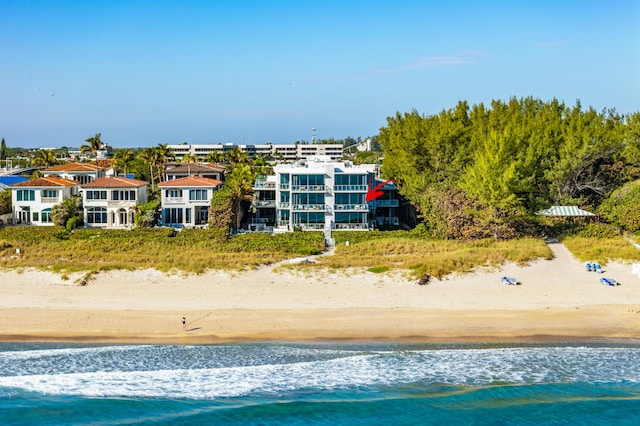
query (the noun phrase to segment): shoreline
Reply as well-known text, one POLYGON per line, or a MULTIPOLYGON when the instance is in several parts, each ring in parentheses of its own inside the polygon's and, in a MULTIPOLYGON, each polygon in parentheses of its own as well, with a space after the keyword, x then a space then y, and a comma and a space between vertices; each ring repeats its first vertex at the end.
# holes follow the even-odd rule
POLYGON ((148 344, 210 344, 240 342, 295 342, 500 343, 640 339, 640 277, 632 274, 631 265, 613 263, 606 265, 604 274, 589 273, 561 244, 549 244, 555 254, 553 260, 538 260, 527 266, 508 264, 496 269, 449 276, 422 286, 398 273, 376 274, 362 270, 337 271, 278 268, 274 265, 233 273, 213 271, 198 275, 168 275, 155 270, 109 271, 96 274, 86 286, 75 282, 82 274, 66 279, 50 272, 33 270, 0 270, 0 342, 62 342, 148 344), (601 276, 615 278, 621 285, 612 288, 598 283, 601 276), (520 285, 501 284, 501 276, 516 277, 520 285), (182 316, 187 317, 187 331, 182 331, 182 316))

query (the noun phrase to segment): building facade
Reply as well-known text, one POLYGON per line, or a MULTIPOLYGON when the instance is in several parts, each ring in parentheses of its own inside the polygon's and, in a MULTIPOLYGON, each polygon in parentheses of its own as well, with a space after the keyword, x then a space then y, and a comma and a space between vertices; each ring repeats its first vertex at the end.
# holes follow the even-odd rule
POLYGON ((213 192, 221 186, 222 182, 218 180, 197 176, 189 176, 160 182, 158 185, 161 190, 161 214, 160 225, 177 228, 183 228, 208 227, 208 212, 213 192))
POLYGON ((43 175, 46 177, 58 177, 84 184, 88 183, 98 178, 105 177, 106 173, 105 169, 98 167, 94 164, 86 163, 68 163, 55 166, 43 170, 43 175))
POLYGON ((19 224, 41 226, 53 226, 54 224, 51 212, 53 206, 60 203, 70 197, 78 194, 79 190, 79 186, 78 182, 58 177, 43 177, 10 185, 12 196, 13 224, 19 224))
POLYGON ((308 158, 312 156, 327 156, 336 161, 341 159, 343 155, 343 144, 273 144, 247 145, 237 145, 233 143, 219 144, 197 145, 184 144, 168 145, 177 159, 181 159, 185 154, 195 155, 204 160, 209 153, 219 152, 223 154, 232 150, 236 147, 245 152, 250 156, 261 155, 283 161, 294 161, 308 158))
POLYGON ((254 188, 256 196, 253 206, 255 217, 251 226, 256 230, 267 229, 273 226, 274 230, 323 230, 327 232, 333 230, 367 230, 382 226, 399 226, 397 211, 398 205, 397 190, 392 181, 381 187, 382 195, 371 201, 366 200, 368 190, 381 182, 376 177, 377 166, 372 164, 362 165, 354 165, 346 161, 335 161, 328 157, 317 156, 292 164, 282 164, 274 167, 275 175, 257 178, 254 188))
POLYGON ((147 203, 147 182, 123 177, 101 177, 81 186, 83 199, 84 223, 86 227, 101 228, 126 228, 133 227, 136 205, 147 203))

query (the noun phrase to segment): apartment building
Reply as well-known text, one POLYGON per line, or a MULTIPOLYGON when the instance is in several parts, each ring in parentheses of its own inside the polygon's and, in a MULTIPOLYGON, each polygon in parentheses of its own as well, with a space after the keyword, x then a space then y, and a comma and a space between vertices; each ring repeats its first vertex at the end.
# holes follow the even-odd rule
POLYGON ((209 153, 220 152, 223 154, 232 150, 237 147, 251 156, 254 156, 259 154, 279 160, 289 162, 308 158, 312 156, 327 156, 336 161, 341 159, 343 155, 343 144, 281 144, 237 145, 233 143, 220 144, 198 145, 184 144, 168 145, 178 160, 182 158, 186 154, 197 155, 200 159, 205 159, 209 153))

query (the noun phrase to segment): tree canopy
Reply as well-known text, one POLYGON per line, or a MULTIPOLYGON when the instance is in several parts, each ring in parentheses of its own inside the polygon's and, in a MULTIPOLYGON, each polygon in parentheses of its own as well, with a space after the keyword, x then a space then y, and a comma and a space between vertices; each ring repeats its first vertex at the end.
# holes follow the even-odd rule
POLYGON ((447 194, 452 197, 451 204, 457 206, 462 198, 472 220, 484 215, 486 220, 495 220, 507 211, 525 216, 552 204, 570 204, 596 209, 613 190, 640 175, 640 114, 621 115, 612 110, 597 112, 593 108, 583 109, 579 102, 570 107, 555 99, 547 102, 530 97, 521 99, 512 98, 507 102, 495 100, 488 107, 481 103, 470 107, 462 100, 455 107, 433 115, 421 115, 415 111, 388 117, 386 126, 380 130, 379 140, 384 154, 382 171, 385 178, 395 179, 402 195, 414 204, 426 223, 443 223, 451 218, 433 216, 452 209, 434 208, 443 205, 442 197, 447 194))

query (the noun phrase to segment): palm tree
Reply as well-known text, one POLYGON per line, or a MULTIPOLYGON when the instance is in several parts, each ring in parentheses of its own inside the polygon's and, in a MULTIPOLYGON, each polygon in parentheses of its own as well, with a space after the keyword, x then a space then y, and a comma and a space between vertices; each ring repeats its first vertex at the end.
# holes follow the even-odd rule
POLYGON ((127 174, 128 168, 130 164, 135 160, 135 156, 132 150, 128 149, 120 149, 115 152, 113 162, 115 168, 123 168, 125 177, 127 174))
POLYGON ((188 153, 183 156, 181 161, 182 163, 186 163, 188 167, 188 172, 189 176, 191 176, 190 169, 190 164, 193 163, 198 163, 200 159, 199 158, 196 154, 192 154, 188 153))
POLYGON ((102 148, 104 144, 101 140, 101 133, 97 133, 92 137, 85 139, 86 144, 81 145, 80 148, 82 154, 90 153, 94 156, 95 160, 96 168, 96 178, 98 178, 98 170, 99 170, 97 158, 97 152, 102 148))
POLYGON ((238 146, 234 146, 234 147, 224 155, 229 164, 232 168, 239 164, 247 164, 249 161, 249 157, 247 153, 239 148, 238 146))
POLYGON ((154 173, 153 171, 157 164, 158 160, 158 151, 152 147, 143 148, 141 152, 139 153, 138 158, 148 164, 150 172, 150 177, 152 188, 152 192, 155 192, 154 179, 154 173))
POLYGON ((157 174, 159 182, 162 180, 162 173, 164 170, 164 166, 166 162, 170 161, 175 161, 175 155, 172 150, 168 148, 168 144, 159 144, 155 149, 157 154, 156 165, 158 173, 157 174))
POLYGON ((223 152, 219 150, 209 152, 206 158, 206 161, 214 163, 220 163, 224 161, 225 157, 223 152))
POLYGON ((44 149, 36 150, 32 159, 32 165, 36 167, 48 167, 57 164, 57 159, 54 152, 50 150, 44 149))
POLYGON ((255 177, 249 165, 240 165, 234 167, 230 175, 225 181, 225 188, 229 196, 232 207, 234 227, 237 231, 240 227, 243 216, 243 207, 242 203, 253 199, 253 184, 255 177))

